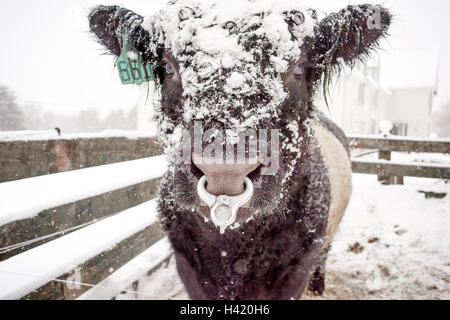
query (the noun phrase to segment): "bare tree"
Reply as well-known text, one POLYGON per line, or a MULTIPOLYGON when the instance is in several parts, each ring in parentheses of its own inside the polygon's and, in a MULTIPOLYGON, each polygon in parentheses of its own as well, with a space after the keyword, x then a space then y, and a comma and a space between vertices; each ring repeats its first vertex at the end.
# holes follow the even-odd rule
POLYGON ((97 109, 93 107, 81 110, 74 114, 64 114, 55 112, 44 108, 38 103, 29 102, 22 104, 18 107, 12 92, 5 87, 1 87, 0 100, 0 130, 15 130, 19 129, 34 130, 52 130, 56 127, 60 128, 63 133, 74 133, 97 132, 105 130, 136 130, 136 107, 129 111, 117 110, 111 110, 104 119, 101 119, 97 109), (10 125, 6 126, 5 122, 17 124, 14 126, 10 125))
POLYGON ((23 113, 16 101, 16 98, 13 92, 5 86, 0 86, 0 130, 6 131, 13 130, 21 130, 25 129, 25 122, 23 113))
POLYGON ((136 121, 137 123, 136 114, 136 108, 134 108, 128 112, 124 112, 123 110, 115 110, 111 111, 101 124, 101 128, 104 130, 111 129, 132 130, 136 130, 136 121))
POLYGON ((433 111, 432 118, 432 131, 438 135, 438 136, 443 138, 446 137, 450 137, 450 100, 448 100, 448 101, 435 110, 433 111))

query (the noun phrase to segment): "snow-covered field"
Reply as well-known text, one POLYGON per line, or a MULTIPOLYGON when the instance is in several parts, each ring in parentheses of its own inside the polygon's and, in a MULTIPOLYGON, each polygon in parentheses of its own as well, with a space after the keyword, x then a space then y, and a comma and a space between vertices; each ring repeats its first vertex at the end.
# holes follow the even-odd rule
MULTIPOLYGON (((352 199, 330 252, 327 268, 326 292, 322 299, 450 299, 450 183, 441 180, 410 178, 405 178, 405 186, 383 186, 378 183, 375 176, 354 174, 352 199), (427 199, 418 190, 448 194, 444 199, 427 199)), ((149 276, 141 276, 138 283, 124 288, 125 292, 117 296, 116 299, 186 299, 187 295, 177 275, 173 258, 167 266, 162 267, 149 276)))
POLYGON ((354 189, 351 202, 335 239, 328 262, 327 275, 327 290, 324 298, 335 299, 450 299, 450 205, 450 184, 440 180, 411 178, 405 178, 405 186, 383 186, 378 183, 375 176, 353 174, 354 189), (417 190, 447 193, 444 199, 427 199, 417 190))

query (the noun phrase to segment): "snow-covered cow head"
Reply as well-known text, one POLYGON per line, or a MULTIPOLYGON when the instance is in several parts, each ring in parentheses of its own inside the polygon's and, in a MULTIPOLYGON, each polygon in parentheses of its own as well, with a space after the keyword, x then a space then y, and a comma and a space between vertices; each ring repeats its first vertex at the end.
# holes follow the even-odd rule
MULTIPOLYGON (((303 211, 304 227, 299 233, 311 234, 298 251, 312 252, 321 245, 312 240, 324 239, 327 215, 328 200, 316 201, 313 209, 298 201, 300 192, 309 198, 310 184, 320 185, 324 175, 319 167, 312 169, 319 161, 309 149, 313 140, 312 125, 317 116, 313 103, 313 95, 322 82, 325 88, 331 75, 343 63, 351 65, 371 50, 386 33, 391 19, 389 12, 380 6, 365 5, 349 6, 320 20, 315 10, 303 6, 300 0, 288 3, 277 1, 207 1, 180 0, 169 2, 165 9, 145 18, 129 10, 116 6, 98 6, 89 15, 90 27, 100 43, 117 56, 121 53, 123 34, 132 39, 134 51, 139 51, 147 62, 151 63, 155 72, 157 90, 155 105, 161 140, 171 157, 171 165, 161 187, 160 209, 163 221, 176 250, 180 273, 202 269, 205 278, 183 279, 192 296, 214 298, 273 297, 269 294, 251 294, 251 289, 242 289, 249 269, 247 260, 238 258, 243 247, 238 249, 232 243, 253 241, 252 235, 261 237, 261 225, 269 233, 294 211, 303 211), (215 212, 219 217, 210 221, 210 211, 197 194, 198 181, 206 174, 206 197, 225 195, 233 198, 251 187, 244 183, 247 176, 254 186, 253 196, 224 229, 219 220, 228 218, 229 211, 215 212), (217 159, 225 160, 229 150, 238 152, 239 142, 243 143, 246 160, 242 163, 231 162, 217 163, 217 159), (265 140, 272 146, 264 155, 259 151, 252 160, 250 147, 257 136, 259 148, 265 140), (224 288, 219 279, 225 274, 233 279, 233 290, 224 288), (233 270, 227 272, 218 264, 226 260, 233 262, 233 270), (200 284, 204 279, 207 284, 211 276, 215 286, 200 284), (195 140, 199 133, 201 139, 199 144, 195 140), (208 266, 207 271, 204 266, 203 258, 208 266), (314 170, 316 177, 310 176, 314 170)), ((270 264, 259 267, 261 273, 274 267, 270 264)), ((299 258, 286 263, 295 265, 299 258)), ((284 230, 287 238, 291 230, 284 230)))

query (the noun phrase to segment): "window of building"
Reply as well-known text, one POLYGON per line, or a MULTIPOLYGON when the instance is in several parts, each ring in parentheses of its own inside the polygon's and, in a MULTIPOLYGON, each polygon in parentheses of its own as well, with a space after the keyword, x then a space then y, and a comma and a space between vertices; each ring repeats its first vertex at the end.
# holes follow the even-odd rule
POLYGON ((364 83, 360 83, 359 85, 358 96, 358 105, 363 106, 364 106, 365 94, 365 85, 364 83))
POLYGON ((372 128, 371 127, 372 134, 379 134, 379 131, 377 126, 377 122, 376 120, 372 120, 371 124, 372 128))
POLYGON ((373 98, 373 102, 372 100, 373 106, 375 109, 378 105, 379 96, 379 92, 378 91, 374 93, 373 98))
POLYGON ((407 136, 408 132, 408 124, 404 123, 394 123, 393 128, 391 131, 392 134, 394 135, 403 136, 407 136))

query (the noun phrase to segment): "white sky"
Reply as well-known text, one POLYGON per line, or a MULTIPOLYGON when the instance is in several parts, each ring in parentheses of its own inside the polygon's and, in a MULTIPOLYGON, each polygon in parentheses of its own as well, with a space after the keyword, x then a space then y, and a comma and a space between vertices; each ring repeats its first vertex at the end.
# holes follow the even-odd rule
MULTIPOLYGON (((142 15, 147 15, 163 7, 167 0, 124 0, 120 1, 90 0, 0 0, 0 83, 13 89, 21 103, 33 102, 55 112, 74 113, 88 107, 98 108, 103 114, 112 109, 129 109, 135 104, 137 96, 137 87, 121 85, 116 71, 113 67, 113 57, 102 55, 101 47, 88 34, 87 12, 90 7, 100 4, 118 4, 133 10, 142 15)), ((381 2, 392 11, 396 18, 390 30, 391 36, 381 47, 386 51, 413 49, 440 50, 440 87, 438 101, 441 102, 450 97, 450 38, 448 34, 450 27, 450 0, 385 0, 381 2)), ((307 0, 311 7, 327 12, 339 9, 350 3, 354 4, 363 2, 380 3, 380 1, 332 0, 307 0)), ((417 61, 418 65, 428 61, 417 61)), ((412 71, 416 67, 411 65, 412 71)))

